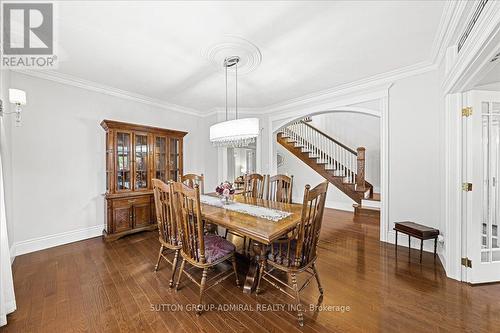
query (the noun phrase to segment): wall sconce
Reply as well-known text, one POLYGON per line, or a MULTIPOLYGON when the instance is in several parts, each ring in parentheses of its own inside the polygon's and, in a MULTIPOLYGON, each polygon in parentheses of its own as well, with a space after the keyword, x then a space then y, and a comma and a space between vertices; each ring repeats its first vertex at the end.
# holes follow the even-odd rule
POLYGON ((16 114, 16 127, 20 127, 21 125, 21 105, 26 105, 26 92, 18 89, 9 89, 9 102, 16 105, 15 111, 13 112, 3 112, 3 108, 1 100, 0 103, 0 117, 2 117, 7 114, 16 114))

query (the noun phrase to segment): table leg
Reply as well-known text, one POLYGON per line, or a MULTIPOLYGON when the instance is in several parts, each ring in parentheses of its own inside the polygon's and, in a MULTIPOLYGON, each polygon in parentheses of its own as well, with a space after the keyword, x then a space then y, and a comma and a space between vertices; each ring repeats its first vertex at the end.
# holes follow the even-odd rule
POLYGON ((434 260, 435 260, 437 253, 437 236, 434 240, 434 260))
POLYGON ((397 254, 398 238, 398 232, 396 229, 395 234, 395 254, 397 258, 397 254))
POLYGON ((420 252, 420 263, 422 263, 422 259, 423 247, 423 239, 421 239, 420 252))
POLYGON ((259 265, 262 260, 262 256, 265 255, 264 250, 265 246, 262 244, 257 242, 253 242, 253 251, 255 255, 251 261, 244 285, 243 292, 249 295, 257 282, 257 277, 259 270, 259 265))
POLYGON ((408 240, 409 251, 408 253, 410 259, 411 253, 411 235, 408 235, 408 240))

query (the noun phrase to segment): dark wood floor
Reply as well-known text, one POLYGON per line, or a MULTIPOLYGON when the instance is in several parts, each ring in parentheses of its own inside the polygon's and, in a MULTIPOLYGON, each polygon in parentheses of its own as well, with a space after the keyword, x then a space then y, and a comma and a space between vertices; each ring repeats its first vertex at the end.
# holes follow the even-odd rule
MULTIPOLYGON (((18 310, 7 317, 9 323, 0 332, 67 332, 76 331, 105 332, 145 331, 168 332, 289 332, 299 331, 294 311, 212 311, 197 317, 193 311, 166 311, 168 306, 179 304, 185 307, 197 302, 197 286, 186 282, 181 290, 175 292, 168 288, 170 268, 165 265, 156 273, 152 272, 158 248, 157 232, 147 232, 124 238, 113 243, 104 243, 100 237, 17 257, 14 264, 14 278, 18 310)), ((376 221, 369 218, 353 218, 352 214, 327 209, 321 238, 318 267, 325 290, 322 305, 344 307, 345 311, 306 312, 304 332, 500 332, 500 284, 472 287, 446 278, 438 261, 435 265, 431 254, 425 252, 423 265, 418 264, 418 252, 414 251, 409 263, 406 248, 401 248, 396 261, 393 246, 378 242, 379 229, 376 221)), ((265 283, 262 295, 245 295, 235 285, 232 278, 208 291, 207 304, 250 304, 255 310, 258 305, 287 304, 291 301, 265 283)), ((318 290, 313 281, 302 293, 303 305, 307 308, 317 302, 318 290)), ((241 265, 241 279, 245 267, 241 265)))

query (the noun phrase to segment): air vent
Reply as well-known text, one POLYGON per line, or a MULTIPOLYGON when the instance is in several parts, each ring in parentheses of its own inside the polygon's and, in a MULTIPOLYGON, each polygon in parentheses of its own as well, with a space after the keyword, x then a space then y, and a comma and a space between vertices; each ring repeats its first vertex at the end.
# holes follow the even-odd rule
POLYGON ((458 45, 458 53, 461 50, 468 38, 473 28, 477 22, 488 0, 481 0, 478 4, 471 18, 459 40, 458 45))

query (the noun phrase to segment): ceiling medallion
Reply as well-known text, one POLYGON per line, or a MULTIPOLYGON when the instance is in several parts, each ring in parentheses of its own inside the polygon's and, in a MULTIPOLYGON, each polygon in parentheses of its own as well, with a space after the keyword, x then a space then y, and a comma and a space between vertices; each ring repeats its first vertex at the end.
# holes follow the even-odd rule
POLYGON ((262 55, 258 47, 246 39, 240 37, 228 35, 223 37, 221 41, 213 44, 203 51, 203 56, 219 71, 223 74, 225 67, 220 65, 224 63, 225 59, 238 54, 239 59, 238 66, 238 74, 243 75, 247 74, 255 70, 260 64, 262 60, 262 55))

